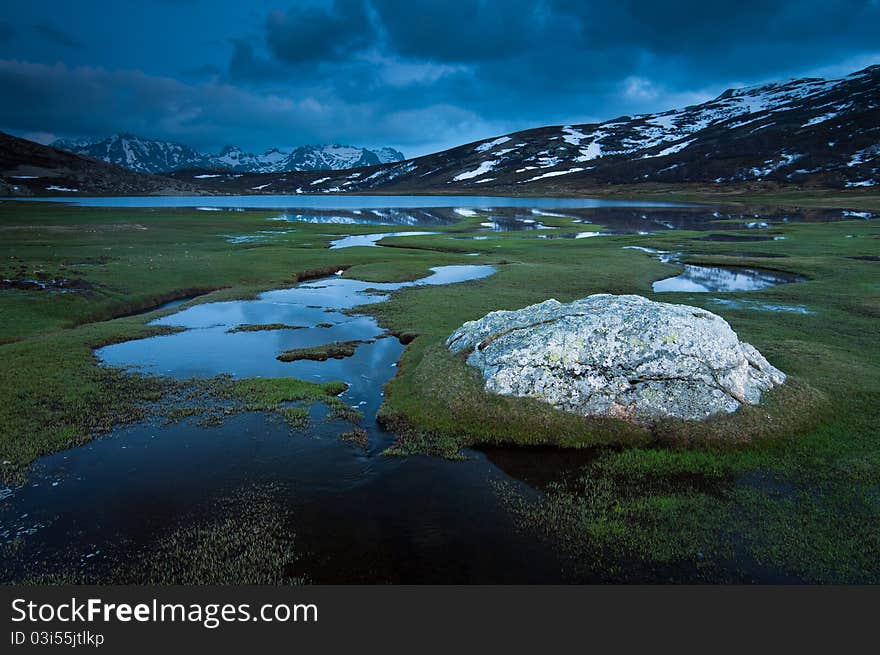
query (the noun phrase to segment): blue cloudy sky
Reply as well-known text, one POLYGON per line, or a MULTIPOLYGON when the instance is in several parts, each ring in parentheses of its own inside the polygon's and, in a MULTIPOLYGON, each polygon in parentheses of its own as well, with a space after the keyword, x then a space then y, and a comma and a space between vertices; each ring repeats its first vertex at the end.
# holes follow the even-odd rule
POLYGON ((880 0, 594 0, 239 0, 69 1, 40 0, 0 14, 0 129, 46 142, 56 136, 102 136, 123 131, 182 142, 207 151, 231 142, 251 150, 330 142, 370 146, 392 145, 412 156, 525 127, 606 119, 625 114, 666 109, 708 99, 729 87, 801 75, 839 76, 880 61, 880 0))

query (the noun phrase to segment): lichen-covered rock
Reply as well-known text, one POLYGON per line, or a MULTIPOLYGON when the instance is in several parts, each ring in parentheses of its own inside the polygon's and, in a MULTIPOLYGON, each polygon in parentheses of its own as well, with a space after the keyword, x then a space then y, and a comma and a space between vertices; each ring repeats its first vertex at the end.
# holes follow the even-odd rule
POLYGON ((644 424, 660 417, 702 419, 720 412, 734 412, 742 403, 757 404, 763 392, 785 381, 785 375, 774 367, 751 345, 741 342, 727 322, 715 314, 696 307, 655 302, 636 295, 597 294, 565 305, 553 299, 515 311, 495 311, 476 321, 466 322, 447 339, 447 347, 454 352, 468 352, 467 363, 481 369, 488 392, 538 398, 560 409, 591 416, 610 416, 644 424))

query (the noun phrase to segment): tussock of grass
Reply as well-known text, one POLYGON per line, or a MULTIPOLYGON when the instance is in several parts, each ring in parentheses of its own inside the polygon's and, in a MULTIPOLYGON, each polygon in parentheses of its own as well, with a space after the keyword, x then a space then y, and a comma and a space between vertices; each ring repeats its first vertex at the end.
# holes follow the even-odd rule
POLYGON ((252 411, 278 409, 282 404, 297 401, 329 401, 336 400, 336 396, 345 391, 348 386, 341 382, 319 383, 314 383, 292 378, 249 378, 228 381, 228 394, 245 402, 248 409, 252 411))
POLYGON ((287 350, 278 355, 277 359, 284 362, 292 362, 301 360, 324 361, 331 359, 342 359, 353 356, 358 346, 364 343, 369 343, 368 341, 360 340, 350 340, 352 341, 336 342, 317 346, 287 350))
POLYGON ((307 408, 301 407, 284 407, 279 410, 279 412, 291 427, 302 428, 308 425, 309 419, 309 413, 307 408))
POLYGON ((0 577, 5 583, 24 585, 70 584, 189 585, 291 585, 307 583, 307 578, 294 572, 303 566, 301 554, 295 548, 294 516, 282 500, 284 488, 273 484, 260 484, 246 487, 209 503, 180 518, 166 530, 157 532, 150 541, 134 550, 127 542, 104 550, 101 557, 91 561, 92 566, 56 571, 43 571, 37 566, 13 577, 5 565, 9 565, 17 555, 15 543, 0 547, 0 577))
POLYGON ((274 323, 270 324, 241 324, 227 331, 228 333, 249 332, 271 331, 286 330, 294 330, 303 329, 307 326, 285 324, 281 323, 274 323))
POLYGON ((360 428, 357 428, 352 430, 345 432, 340 435, 341 440, 353 443, 363 448, 367 448, 368 444, 368 433, 364 430, 360 428))

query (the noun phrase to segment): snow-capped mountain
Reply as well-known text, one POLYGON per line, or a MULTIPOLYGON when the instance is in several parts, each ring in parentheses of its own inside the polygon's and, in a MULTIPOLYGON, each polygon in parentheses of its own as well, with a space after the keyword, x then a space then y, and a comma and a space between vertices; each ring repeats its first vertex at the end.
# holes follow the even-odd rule
MULTIPOLYGON (((687 183, 707 185, 768 183, 841 187, 870 187, 880 184, 880 66, 874 66, 840 79, 805 78, 726 91, 713 100, 685 108, 618 118, 600 123, 536 128, 484 140, 427 156, 351 172, 254 176, 241 181, 249 189, 275 193, 350 192, 379 189, 390 192, 456 190, 474 192, 585 191, 610 184, 687 183)), ((209 186, 231 190, 234 180, 214 180, 209 186)))
POLYGON ((247 153, 237 146, 227 145, 217 154, 201 153, 183 144, 144 138, 129 134, 117 134, 102 140, 58 140, 53 143, 53 147, 113 163, 138 172, 161 173, 185 169, 205 168, 241 172, 259 172, 263 173, 314 170, 339 170, 401 161, 405 158, 400 152, 392 148, 369 149, 335 144, 302 146, 289 151, 273 148, 261 154, 247 153))
POLYGON ((286 170, 340 170, 403 161, 404 157, 399 151, 391 148, 383 148, 375 150, 339 145, 323 145, 321 146, 305 146, 297 148, 290 153, 286 170))
MULTIPOLYGON (((392 149, 368 150, 337 145, 301 147, 289 152, 273 149, 257 156, 231 146, 208 156, 181 145, 120 135, 98 142, 65 142, 58 145, 94 158, 116 162, 138 171, 175 169, 165 177, 137 183, 129 171, 102 168, 102 193, 120 192, 144 184, 151 188, 188 189, 204 193, 329 193, 379 191, 386 193, 590 193, 609 186, 658 185, 668 189, 685 183, 706 190, 759 185, 785 187, 876 188, 880 183, 880 66, 873 66, 839 79, 806 78, 725 91, 715 99, 680 109, 623 117, 599 123, 542 127, 494 137, 407 161, 392 149), (114 176, 125 181, 115 190, 110 181, 114 176)), ((92 170, 97 162, 85 158, 66 160, 57 152, 10 138, 15 147, 8 158, 5 182, 12 193, 46 194, 60 185, 47 179, 71 177, 69 193, 82 192, 89 179, 69 171, 92 170), (32 155, 41 162, 35 169, 26 159, 32 155)))
POLYGON ((85 140, 69 140, 59 139, 52 143, 52 147, 122 166, 131 170, 148 173, 162 172, 203 165, 204 156, 185 145, 170 142, 146 139, 128 134, 117 134, 102 140, 93 141, 85 140))

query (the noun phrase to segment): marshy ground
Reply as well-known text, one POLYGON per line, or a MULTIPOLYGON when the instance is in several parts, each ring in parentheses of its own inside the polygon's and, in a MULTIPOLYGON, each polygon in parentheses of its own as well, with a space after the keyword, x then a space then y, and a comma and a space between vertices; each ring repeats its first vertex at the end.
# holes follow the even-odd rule
MULTIPOLYGON (((744 210, 644 209, 648 222, 665 221, 675 228, 642 230, 603 223, 602 211, 546 212, 538 217, 545 229, 489 230, 493 212, 470 212, 425 234, 386 238, 380 247, 328 248, 341 237, 395 231, 393 226, 290 223, 259 240, 229 238, 260 234, 278 212, 92 208, 0 202, 0 279, 83 280, 76 287, 7 285, 0 289, 0 451, 5 491, 1 496, 5 579, 149 582, 472 581, 879 582, 880 578, 880 349, 876 337, 880 306, 880 227, 862 198, 856 212, 819 215, 793 208, 744 210), (551 297, 566 302, 598 292, 627 293, 698 306, 723 316, 743 339, 753 344, 791 380, 760 405, 703 423, 665 422, 650 429, 568 415, 535 401, 487 395, 478 374, 445 349, 443 341, 460 324, 496 309, 516 309, 551 297), (492 265, 495 274, 464 283, 401 288, 383 302, 356 307, 407 345, 385 388, 377 418, 352 407, 344 385, 285 378, 183 380, 100 365, 95 350, 148 337, 177 334, 183 327, 148 323, 192 305, 257 297, 259 293, 329 276, 377 284, 423 279, 434 266, 492 265), (652 283, 682 273, 684 265, 774 271, 796 281, 745 291, 654 292, 652 283), (46 471, 64 488, 64 473, 90 463, 101 470, 76 503, 58 505, 59 518, 39 527, 15 505, 18 492, 35 481, 46 486, 40 502, 53 502, 46 471), (70 527, 104 515, 97 505, 113 484, 123 500, 115 511, 143 514, 144 528, 118 522, 92 549, 60 554, 70 527), (140 478, 165 470, 181 501, 158 500, 140 478), (336 534, 336 545, 319 538, 342 525, 356 526, 363 534, 336 534), (673 263, 627 246, 682 254, 673 263), (604 232, 595 238, 540 238, 544 234, 604 232), (156 556, 149 571, 134 565, 145 549, 156 556), (287 475, 307 464, 323 479, 287 475), (426 513, 416 531, 404 519, 426 513), (205 558, 182 558, 179 553, 204 551, 205 558), (309 504, 322 497, 324 518, 309 504), (479 527, 466 517, 476 511, 484 521, 479 527), (518 571, 522 559, 538 562, 518 571)), ((344 361, 366 344, 341 338, 330 348, 310 345, 291 365, 344 361)), ((261 339, 304 333, 300 323, 241 321, 232 337, 261 339)))

